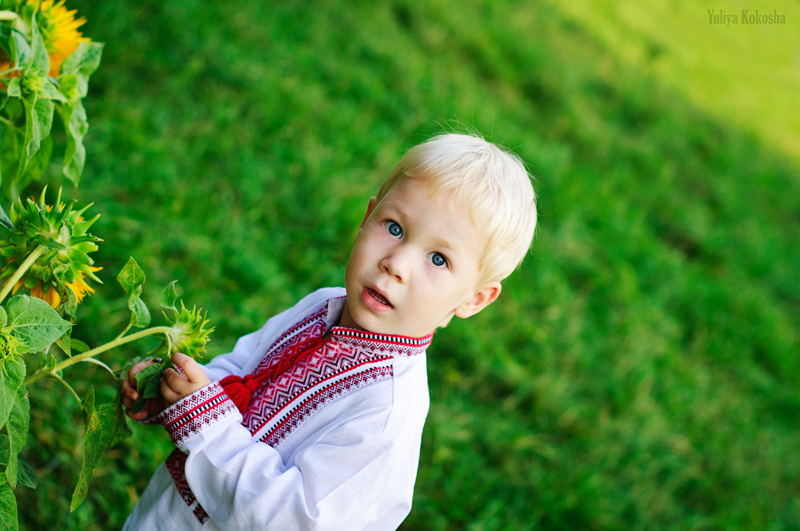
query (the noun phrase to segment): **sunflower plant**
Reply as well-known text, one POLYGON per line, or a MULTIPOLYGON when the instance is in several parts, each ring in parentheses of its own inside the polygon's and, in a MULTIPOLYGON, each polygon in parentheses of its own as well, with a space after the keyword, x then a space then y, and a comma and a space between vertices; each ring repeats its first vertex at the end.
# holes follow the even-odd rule
POLYGON ((79 304, 102 284, 93 256, 102 240, 90 232, 99 215, 91 213, 92 205, 81 205, 64 195, 63 187, 53 196, 45 186, 38 198, 24 197, 26 188, 46 173, 54 148, 51 130, 57 113, 67 135, 60 175, 74 186, 78 185, 85 163, 84 138, 89 127, 82 101, 87 95, 90 76, 99 67, 103 46, 83 36, 79 29, 86 21, 65 7, 65 0, 0 0, 0 187, 9 207, 0 207, 0 529, 18 529, 15 489, 20 485, 36 489, 37 475, 23 457, 30 421, 31 395, 35 395, 35 383, 45 377, 59 382, 81 407, 86 427, 82 450, 82 468, 72 496, 71 511, 84 501, 92 474, 102 452, 131 433, 121 406, 120 387, 128 368, 140 358, 123 361, 117 371, 97 357, 122 345, 150 336, 162 337, 162 344, 153 351, 162 360, 136 375, 142 400, 158 394, 158 381, 176 351, 196 358, 203 355, 211 330, 202 310, 179 303, 174 280, 162 291, 160 299, 166 324, 151 327, 151 313, 141 297, 146 276, 132 256, 116 277, 126 296, 131 320, 114 339, 93 348, 72 336, 78 322, 79 304), (98 365, 107 371, 117 387, 117 400, 107 404, 96 404, 93 386, 81 398, 64 376, 76 376, 74 367, 84 362, 98 365))

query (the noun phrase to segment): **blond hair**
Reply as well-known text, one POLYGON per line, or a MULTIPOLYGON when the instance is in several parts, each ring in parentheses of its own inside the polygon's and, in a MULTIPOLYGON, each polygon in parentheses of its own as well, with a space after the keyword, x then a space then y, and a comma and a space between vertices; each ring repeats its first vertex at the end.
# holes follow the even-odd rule
POLYGON ((437 136, 409 150, 381 185, 376 195, 378 204, 391 189, 406 179, 420 180, 430 187, 434 195, 444 192, 449 194, 449 200, 466 209, 472 222, 486 236, 486 247, 482 261, 479 265, 482 281, 502 280, 512 273, 523 260, 532 242, 537 216, 534 191, 528 174, 521 160, 515 155, 477 136, 450 133, 437 136))

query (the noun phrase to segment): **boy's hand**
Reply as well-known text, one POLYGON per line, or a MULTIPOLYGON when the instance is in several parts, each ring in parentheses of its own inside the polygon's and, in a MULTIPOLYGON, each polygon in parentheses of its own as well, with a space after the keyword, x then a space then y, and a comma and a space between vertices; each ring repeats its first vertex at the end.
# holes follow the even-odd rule
POLYGON ((159 382, 162 395, 167 404, 170 405, 204 387, 211 383, 199 364, 187 355, 180 353, 174 353, 171 361, 183 371, 183 375, 171 368, 167 369, 159 382))
POLYGON ((157 362, 153 360, 146 360, 138 363, 132 366, 129 371, 127 377, 122 384, 122 401, 126 409, 126 413, 132 420, 142 420, 156 414, 160 413, 165 407, 165 403, 163 398, 150 398, 145 401, 145 405, 143 409, 137 413, 132 413, 132 408, 139 396, 136 389, 137 385, 137 381, 135 375, 146 367, 157 362))

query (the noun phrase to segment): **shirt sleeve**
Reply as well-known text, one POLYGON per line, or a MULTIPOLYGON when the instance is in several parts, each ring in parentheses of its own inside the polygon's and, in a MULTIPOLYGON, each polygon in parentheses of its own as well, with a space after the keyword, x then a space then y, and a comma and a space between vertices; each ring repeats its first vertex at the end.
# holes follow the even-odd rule
POLYGON ((347 419, 331 426, 317 441, 297 451, 292 466, 286 467, 277 450, 252 438, 250 432, 240 424, 242 416, 216 381, 165 410, 164 424, 178 448, 188 454, 185 466, 186 479, 192 491, 210 518, 219 528, 231 530, 324 530, 362 529, 389 513, 402 512, 401 521, 410 508, 411 492, 402 476, 412 474, 412 489, 416 468, 416 456, 405 456, 404 445, 383 431, 392 408, 376 407, 373 397, 362 396, 370 406, 347 419))

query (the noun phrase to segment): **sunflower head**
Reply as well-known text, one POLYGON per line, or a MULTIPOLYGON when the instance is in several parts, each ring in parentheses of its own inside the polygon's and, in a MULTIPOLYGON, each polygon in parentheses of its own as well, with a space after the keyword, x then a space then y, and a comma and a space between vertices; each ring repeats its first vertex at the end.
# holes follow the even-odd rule
POLYGON ((173 330, 170 334, 169 342, 165 339, 157 351, 165 355, 180 352, 196 359, 200 358, 206 351, 205 346, 214 327, 208 329, 204 328, 209 322, 206 318, 206 313, 202 313, 200 309, 193 307, 191 311, 187 309, 181 300, 181 310, 172 309, 172 317, 164 314, 173 330))
POLYGON ((0 329, 0 360, 4 359, 12 355, 19 354, 19 355, 23 354, 30 349, 25 345, 23 341, 11 334, 10 329, 0 329))
POLYGON ((90 226, 99 218, 99 214, 92 219, 86 220, 81 216, 91 205, 77 211, 73 209, 75 201, 61 202, 61 190, 54 205, 48 205, 44 202, 46 189, 38 202, 28 198, 24 204, 21 199, 11 207, 9 215, 14 226, 5 239, 0 240, 0 280, 12 276, 16 269, 35 248, 42 244, 48 251, 38 258, 14 287, 14 293, 23 288, 29 290, 31 296, 42 298, 56 309, 69 288, 79 303, 86 294, 94 291, 86 282, 86 278, 101 282, 94 274, 98 269, 88 254, 97 250, 100 239, 87 232, 90 226))
POLYGON ((77 29, 87 21, 83 18, 75 18, 76 10, 69 10, 64 6, 65 0, 27 0, 26 8, 36 14, 36 22, 42 36, 50 58, 50 76, 57 77, 60 72, 61 63, 76 50, 81 42, 87 42, 92 40, 84 36, 77 29))

